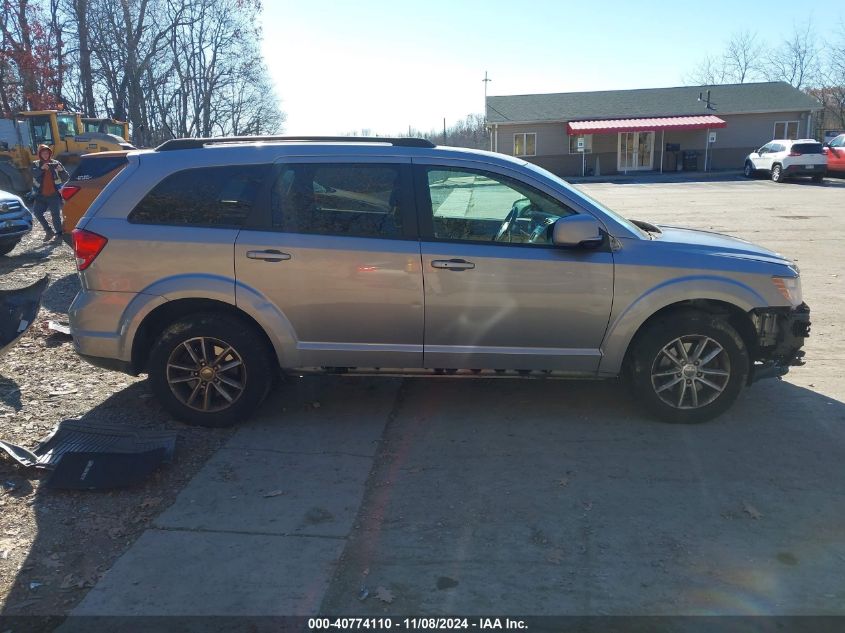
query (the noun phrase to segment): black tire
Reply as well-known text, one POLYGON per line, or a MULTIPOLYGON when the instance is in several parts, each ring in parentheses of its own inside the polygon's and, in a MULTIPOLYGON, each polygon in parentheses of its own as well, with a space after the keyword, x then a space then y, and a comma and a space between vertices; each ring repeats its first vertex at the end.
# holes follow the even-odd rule
POLYGON ((14 241, 16 242, 6 243, 0 244, 0 256, 4 256, 11 252, 14 248, 18 245, 19 241, 14 241))
POLYGON ((819 174, 817 175, 812 176, 812 182, 817 183, 822 183, 823 181, 823 174, 819 174))
POLYGON ((629 377, 634 395, 649 413, 664 421, 674 423, 701 423, 720 415, 733 404, 746 382, 749 369, 749 356, 744 342, 736 330, 722 316, 699 312, 690 311, 670 314, 647 325, 645 330, 638 334, 629 355, 629 377), (667 347, 681 363, 673 363, 666 351, 667 347), (683 355, 679 351, 678 342, 685 347, 683 355), (722 389, 713 389, 708 383, 722 389), (713 359, 706 359, 715 352, 713 359), (705 346, 697 348, 703 341, 705 346), (728 373, 721 376, 717 372, 728 373))
POLYGON ((200 313, 183 317, 173 323, 158 337, 151 351, 147 368, 152 389, 162 406, 176 418, 190 424, 209 427, 225 427, 248 419, 260 405, 268 393, 278 370, 273 354, 266 341, 250 322, 236 316, 218 313, 200 313), (220 357, 214 367, 207 361, 220 357), (199 379, 203 372, 207 372, 207 380, 199 379), (227 345, 232 352, 224 354, 227 345))
POLYGON ((756 172, 751 161, 746 161, 744 168, 744 173, 745 177, 750 179, 755 177, 756 172))
POLYGON ((770 177, 773 182, 780 183, 785 180, 783 173, 781 164, 776 164, 772 166, 770 177))

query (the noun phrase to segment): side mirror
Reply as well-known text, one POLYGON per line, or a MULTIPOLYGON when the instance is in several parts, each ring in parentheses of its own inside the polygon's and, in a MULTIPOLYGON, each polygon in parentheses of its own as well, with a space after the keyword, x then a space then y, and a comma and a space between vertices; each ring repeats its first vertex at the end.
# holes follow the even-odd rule
POLYGON ((593 217, 589 215, 578 214, 564 217, 557 220, 553 226, 552 239, 554 245, 564 247, 595 247, 603 240, 600 223, 593 217))

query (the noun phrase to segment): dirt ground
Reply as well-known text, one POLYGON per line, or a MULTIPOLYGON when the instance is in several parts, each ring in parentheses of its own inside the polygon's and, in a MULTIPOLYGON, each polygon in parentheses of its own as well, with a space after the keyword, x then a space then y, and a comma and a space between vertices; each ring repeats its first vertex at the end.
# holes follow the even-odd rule
POLYGON ((44 472, 21 468, 3 453, 0 457, 0 613, 10 616, 33 614, 65 615, 147 526, 152 518, 171 503, 175 495, 230 434, 224 430, 199 430, 173 422, 159 408, 141 379, 92 367, 75 355, 70 338, 46 329, 49 320, 67 321, 67 310, 79 287, 71 249, 57 242, 43 245, 41 229, 37 228, 8 256, 0 258, 0 288, 13 288, 28 285, 46 273, 52 277, 37 320, 19 343, 0 359, 0 438, 31 449, 62 420, 73 418, 121 423, 134 427, 178 430, 176 457, 140 488, 115 492, 74 492, 46 490, 44 472))

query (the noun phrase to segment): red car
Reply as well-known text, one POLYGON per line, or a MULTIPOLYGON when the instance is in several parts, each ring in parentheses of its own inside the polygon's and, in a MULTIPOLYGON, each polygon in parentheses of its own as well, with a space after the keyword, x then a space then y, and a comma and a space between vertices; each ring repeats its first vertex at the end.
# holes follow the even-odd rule
POLYGON ((824 151, 828 158, 827 172, 833 174, 841 176, 845 176, 845 134, 842 134, 832 139, 829 143, 825 144, 824 151))

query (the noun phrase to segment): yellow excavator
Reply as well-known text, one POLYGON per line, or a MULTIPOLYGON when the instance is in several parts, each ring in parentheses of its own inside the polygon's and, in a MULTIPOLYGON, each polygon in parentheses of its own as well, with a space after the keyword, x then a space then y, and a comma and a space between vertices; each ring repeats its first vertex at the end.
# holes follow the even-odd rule
POLYGON ((135 149, 128 141, 128 124, 111 119, 99 119, 83 117, 79 113, 54 110, 20 112, 14 119, 0 119, 0 190, 15 192, 25 192, 31 188, 32 182, 30 167, 32 162, 37 159, 37 147, 42 144, 51 147, 55 158, 61 162, 70 171, 84 154, 107 151, 135 149), (120 131, 116 135, 111 131, 120 131))

